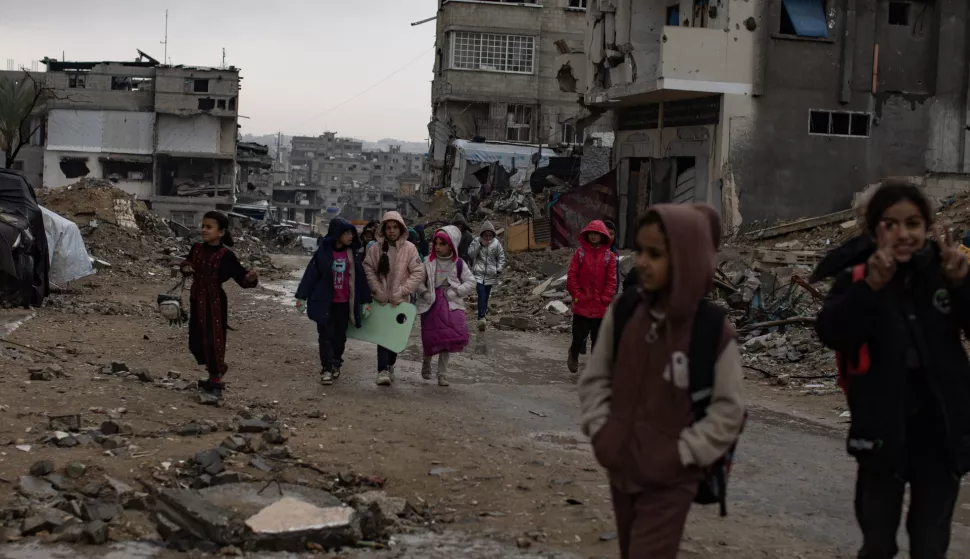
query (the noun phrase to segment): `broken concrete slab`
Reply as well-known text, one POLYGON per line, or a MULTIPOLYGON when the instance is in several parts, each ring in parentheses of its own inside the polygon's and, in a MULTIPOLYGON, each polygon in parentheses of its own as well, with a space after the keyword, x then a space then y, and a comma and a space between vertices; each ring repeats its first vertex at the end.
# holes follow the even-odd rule
POLYGON ((185 532, 196 539, 210 541, 220 545, 229 545, 239 540, 244 528, 232 519, 229 512, 192 491, 182 490, 163 489, 156 495, 156 514, 164 517, 165 521, 159 523, 159 531, 164 537, 166 532, 174 534, 185 532), (171 530, 172 525, 177 529, 171 530))
POLYGON ((33 536, 43 532, 52 533, 65 524, 75 518, 72 515, 56 509, 48 508, 43 508, 26 517, 21 526, 21 534, 24 536, 33 536))
POLYGON ((43 500, 52 498, 58 496, 58 491, 54 489, 51 483, 43 479, 33 476, 21 476, 19 479, 19 491, 26 497, 39 500, 43 500))
POLYGON ((82 514, 81 518, 88 522, 99 521, 109 522, 114 518, 121 515, 123 510, 120 504, 89 500, 82 505, 82 514))
POLYGON ((247 442, 245 438, 237 435, 233 435, 228 437, 222 442, 221 446, 234 452, 243 452, 247 446, 247 442))
POLYGON ((343 505, 339 506, 322 508, 291 497, 286 497, 266 508, 244 521, 256 538, 255 547, 280 551, 301 551, 306 549, 307 543, 314 543, 324 548, 332 548, 354 545, 361 537, 356 510, 343 505))
POLYGON ((194 462, 198 465, 200 471, 211 476, 217 475, 223 472, 225 468, 222 460, 223 456, 221 451, 224 449, 210 449, 197 453, 194 458, 194 462))
POLYGON ((54 470, 54 465, 52 461, 48 460, 42 460, 33 464, 30 469, 30 475, 37 477, 42 477, 52 473, 54 470))
POLYGON ((261 433, 267 431, 271 428, 270 424, 260 419, 244 419, 239 422, 238 429, 238 433, 261 433))
POLYGON ((210 502, 223 509, 235 511, 243 517, 253 516, 264 508, 286 497, 292 497, 322 508, 339 506, 343 503, 328 492, 300 485, 284 483, 267 485, 263 482, 246 482, 230 485, 216 486, 200 491, 200 495, 210 502))

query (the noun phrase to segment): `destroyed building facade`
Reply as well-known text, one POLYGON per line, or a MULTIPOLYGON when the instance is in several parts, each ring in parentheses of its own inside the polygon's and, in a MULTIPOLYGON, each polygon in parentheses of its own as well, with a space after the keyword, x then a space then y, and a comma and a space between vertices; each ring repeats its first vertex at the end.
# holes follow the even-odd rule
POLYGON ((134 62, 80 62, 45 60, 47 67, 46 79, 61 94, 49 103, 43 176, 44 187, 61 187, 75 182, 82 177, 105 178, 138 198, 150 202, 153 210, 163 217, 187 224, 196 225, 204 212, 213 209, 230 209, 235 197, 239 172, 237 165, 237 124, 240 77, 238 68, 205 68, 164 65, 142 53, 134 62))
POLYGON ((448 183, 447 171, 454 163, 452 140, 481 138, 486 140, 530 144, 557 145, 561 143, 583 143, 585 128, 579 120, 586 114, 579 102, 585 68, 584 33, 587 23, 587 5, 600 0, 489 0, 441 0, 436 20, 436 50, 432 88, 432 118, 429 128, 432 141, 427 182, 438 189, 448 183))
POLYGON ((967 26, 967 0, 618 0, 590 0, 585 102, 592 110, 614 110, 615 150, 621 223, 627 221, 649 202, 701 200, 718 206, 729 227, 752 221, 813 216, 849 208, 854 193, 886 176, 908 176, 920 181, 937 198, 969 187, 970 165, 967 26))

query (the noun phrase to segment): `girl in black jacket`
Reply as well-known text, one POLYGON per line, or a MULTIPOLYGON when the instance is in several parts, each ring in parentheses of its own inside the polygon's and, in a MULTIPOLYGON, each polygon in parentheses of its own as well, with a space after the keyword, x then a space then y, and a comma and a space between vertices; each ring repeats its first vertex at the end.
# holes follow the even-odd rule
POLYGON ((962 344, 962 335, 970 331, 970 286, 966 280, 970 265, 949 232, 935 226, 936 241, 928 238, 933 216, 929 203, 917 186, 888 180, 870 197, 864 222, 875 243, 854 240, 843 247, 835 260, 850 267, 839 274, 817 320, 816 330, 823 343, 839 353, 840 382, 847 395, 852 418, 847 447, 858 463, 854 510, 864 539, 859 558, 888 559, 898 554, 896 535, 901 516, 905 484, 910 484, 911 500, 907 523, 912 559, 946 558, 950 537, 950 525, 962 477, 970 468, 970 363, 962 344))

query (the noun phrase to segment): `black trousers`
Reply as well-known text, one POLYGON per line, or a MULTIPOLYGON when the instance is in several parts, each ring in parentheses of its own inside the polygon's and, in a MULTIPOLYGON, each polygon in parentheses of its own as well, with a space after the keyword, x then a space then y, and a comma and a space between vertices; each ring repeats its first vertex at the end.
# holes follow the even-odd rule
MULTIPOLYGON (((960 487, 960 479, 945 467, 945 461, 937 460, 935 456, 923 455, 909 474, 910 504, 906 525, 910 541, 910 558, 915 559, 944 559, 947 555, 951 532, 951 522, 960 487)), ((856 484, 855 505, 856 516, 863 534, 864 544, 858 555, 859 559, 892 559, 899 553, 896 538, 902 514, 904 491, 907 481, 887 469, 868 467, 860 465, 856 484)))
POLYGON ((572 326, 572 343, 570 349, 572 355, 586 354, 586 342, 587 338, 591 338, 591 351, 596 343, 599 329, 602 322, 602 318, 589 318, 574 314, 572 326))
POLYGON ((348 301, 343 303, 331 303, 328 319, 325 323, 317 323, 319 347, 321 363, 324 371, 331 371, 342 366, 347 337, 347 330, 350 319, 350 305, 348 301))

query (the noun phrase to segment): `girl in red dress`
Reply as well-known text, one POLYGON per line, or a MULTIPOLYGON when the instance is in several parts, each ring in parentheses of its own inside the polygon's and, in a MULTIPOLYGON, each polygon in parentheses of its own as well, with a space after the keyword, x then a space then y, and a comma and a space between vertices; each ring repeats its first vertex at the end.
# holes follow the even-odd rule
POLYGON ((221 285, 231 279, 244 288, 255 288, 258 283, 257 273, 244 268, 229 247, 233 246, 228 217, 221 212, 211 211, 204 215, 201 227, 202 242, 193 246, 188 257, 181 265, 182 274, 193 277, 190 300, 189 348, 199 365, 205 365, 209 375, 208 379, 199 382, 202 404, 217 404, 222 398, 224 386, 223 378, 228 369, 225 358, 228 310, 227 297, 221 285))

